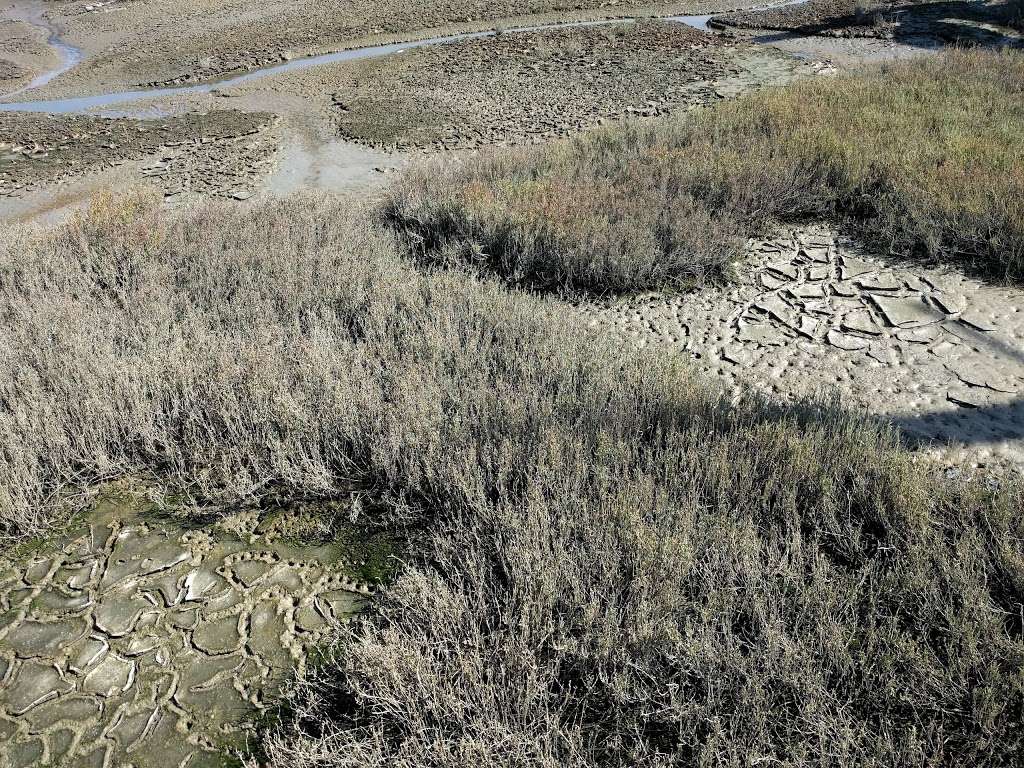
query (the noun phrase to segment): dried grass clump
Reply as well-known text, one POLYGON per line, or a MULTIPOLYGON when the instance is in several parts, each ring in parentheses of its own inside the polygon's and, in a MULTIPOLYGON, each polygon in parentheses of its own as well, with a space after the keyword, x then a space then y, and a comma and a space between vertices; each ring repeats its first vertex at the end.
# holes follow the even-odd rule
POLYGON ((279 726, 265 731, 260 761, 283 767, 717 765, 1011 765, 1024 750, 1024 518, 1019 487, 946 482, 911 462, 892 431, 824 406, 777 407, 754 399, 730 408, 669 359, 611 348, 553 303, 459 273, 419 273, 401 259, 392 238, 336 202, 304 198, 240 211, 216 206, 171 219, 140 197, 99 202, 91 213, 50 233, 8 230, 0 240, 0 516, 8 539, 45 530, 55 511, 43 502, 58 490, 115 475, 152 474, 197 493, 229 500, 264 492, 324 493, 356 483, 371 490, 394 515, 415 516, 427 534, 363 621, 337 637, 314 676, 296 686, 279 726))
POLYGON ((627 123, 539 149, 520 149, 481 155, 458 164, 434 162, 409 175, 391 191, 384 216, 419 243, 428 258, 452 257, 443 244, 459 243, 456 257, 522 284, 600 292, 686 286, 723 276, 745 240, 775 220, 841 217, 887 247, 910 256, 967 263, 999 277, 1024 278, 1024 56, 1018 52, 954 51, 837 78, 825 78, 753 93, 710 109, 655 122, 627 123))

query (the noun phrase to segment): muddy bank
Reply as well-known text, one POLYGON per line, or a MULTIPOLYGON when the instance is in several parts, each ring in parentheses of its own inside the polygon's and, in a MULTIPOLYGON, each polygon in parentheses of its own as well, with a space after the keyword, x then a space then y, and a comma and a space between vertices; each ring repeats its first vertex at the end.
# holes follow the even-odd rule
POLYGON ((60 66, 59 52, 49 44, 50 33, 41 21, 41 9, 33 5, 6 10, 0 18, 0 96, 13 93, 31 84, 34 78, 40 74, 60 66))
POLYGON ((568 4, 544 0, 396 0, 386 3, 368 0, 344 0, 287 2, 280 0, 256 4, 230 0, 136 1, 108 3, 89 12, 81 2, 54 3, 49 16, 65 30, 67 40, 88 53, 83 65, 48 88, 47 95, 85 94, 117 88, 195 83, 305 55, 378 42, 490 28, 497 24, 627 16, 634 13, 717 12, 735 6, 720 0, 609 2, 602 0, 574 0, 568 4))
MULTIPOLYGON (((394 149, 464 149, 487 145, 547 141, 621 117, 656 116, 714 101, 724 96, 766 82, 780 82, 808 68, 805 64, 745 44, 737 45, 727 37, 706 34, 680 23, 648 21, 618 25, 554 29, 496 35, 410 51, 405 54, 311 71, 275 84, 260 84, 300 94, 319 104, 341 138, 375 147, 394 149)), ((251 88, 236 93, 252 94, 251 88)))
POLYGON ((146 121, 73 115, 53 117, 19 113, 0 114, 0 197, 19 196, 48 185, 60 185, 87 174, 128 163, 138 163, 137 178, 161 188, 168 195, 191 191, 218 196, 249 197, 254 183, 267 172, 276 148, 275 116, 267 113, 226 110, 146 121))

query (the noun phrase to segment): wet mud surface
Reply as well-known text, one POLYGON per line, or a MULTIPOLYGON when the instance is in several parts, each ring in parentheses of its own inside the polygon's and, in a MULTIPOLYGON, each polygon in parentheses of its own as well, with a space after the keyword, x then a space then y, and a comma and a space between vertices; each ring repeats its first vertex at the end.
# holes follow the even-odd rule
POLYGON ((254 514, 237 516, 227 525, 193 528, 136 513, 133 502, 114 495, 99 503, 74 534, 60 542, 0 563, 0 764, 27 768, 39 765, 169 767, 222 765, 227 748, 241 747, 286 681, 304 670, 311 648, 359 609, 372 589, 364 579, 367 553, 358 547, 295 544, 288 534, 304 525, 300 508, 261 520, 254 514))
POLYGON ((256 182, 267 172, 277 147, 275 132, 276 118, 273 114, 226 110, 204 114, 191 114, 153 120, 66 115, 52 116, 17 113, 0 113, 0 197, 20 196, 46 185, 59 186, 80 177, 122 164, 137 163, 134 178, 162 189, 167 196, 188 192, 242 199, 251 195, 256 182))
POLYGON ((748 388, 789 399, 838 391, 844 404, 892 420, 928 452, 946 462, 968 461, 985 466, 1024 467, 1024 290, 979 283, 952 269, 935 269, 888 260, 841 233, 822 226, 782 231, 777 237, 750 243, 747 261, 739 266, 739 284, 728 288, 707 288, 685 295, 653 294, 582 308, 592 325, 606 329, 624 344, 657 348, 686 355, 738 397, 748 388))
POLYGON ((58 56, 48 43, 48 32, 36 22, 36 9, 25 8, 22 12, 11 11, 5 18, 0 18, 0 94, 11 93, 29 84, 35 75, 56 66, 58 62, 58 56))

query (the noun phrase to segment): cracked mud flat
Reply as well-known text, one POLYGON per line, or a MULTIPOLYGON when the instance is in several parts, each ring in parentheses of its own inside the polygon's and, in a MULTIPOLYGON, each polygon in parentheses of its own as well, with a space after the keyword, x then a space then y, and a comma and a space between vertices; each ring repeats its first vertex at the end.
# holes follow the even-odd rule
POLYGON ((243 199, 251 195, 256 182, 267 172, 277 147, 273 129, 276 119, 272 114, 229 110, 146 121, 86 116, 45 116, 21 113, 0 113, 0 197, 16 197, 48 185, 61 185, 76 178, 114 166, 139 161, 135 179, 161 188, 167 196, 188 192, 243 199))
POLYGON ((88 52, 86 63, 47 89, 48 96, 141 85, 192 83, 265 66, 283 59, 382 41, 434 36, 434 32, 445 33, 485 29, 502 20, 533 23, 545 21, 622 16, 637 12, 716 12, 733 6, 720 0, 621 2, 602 0, 574 0, 565 4, 548 0, 358 0, 272 0, 256 3, 233 0, 116 0, 91 4, 79 1, 50 3, 48 17, 66 32, 66 40, 88 52))
POLYGON ((223 749, 241 745, 287 679, 303 671, 311 647, 359 609, 371 587, 353 575, 363 561, 344 560, 335 546, 305 547, 285 542, 293 516, 282 515, 260 523, 254 515, 239 515, 230 533, 223 528, 187 529, 174 523, 140 518, 130 503, 115 495, 99 503, 79 532, 59 544, 0 564, 0 766, 128 766, 162 768, 223 765, 223 749))
POLYGON ((732 42, 676 22, 643 21, 627 24, 511 33, 429 47, 370 61, 331 66, 247 88, 232 89, 231 95, 253 97, 259 88, 271 87, 321 101, 323 112, 342 138, 369 146, 393 149, 469 149, 487 145, 539 142, 571 134, 622 117, 655 116, 708 103, 758 86, 788 82, 797 77, 816 74, 823 69, 771 50, 732 42))
POLYGON ((727 288, 708 288, 685 295, 649 294, 603 305, 583 305, 591 325, 605 328, 624 343, 642 347, 651 345, 687 355, 739 397, 746 386, 790 399, 831 391, 841 392, 845 404, 893 420, 929 454, 954 464, 963 461, 981 466, 1024 465, 1024 290, 983 284, 952 270, 929 269, 883 259, 842 234, 823 226, 782 231, 776 238, 751 242, 738 284, 727 288))

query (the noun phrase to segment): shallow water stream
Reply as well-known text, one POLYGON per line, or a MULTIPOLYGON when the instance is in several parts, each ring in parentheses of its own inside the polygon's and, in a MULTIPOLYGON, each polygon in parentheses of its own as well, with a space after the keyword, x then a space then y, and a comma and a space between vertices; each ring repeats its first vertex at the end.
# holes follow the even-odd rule
MULTIPOLYGON (((336 63, 383 57, 422 47, 478 39, 497 34, 493 30, 427 38, 415 41, 358 48, 295 59, 222 79, 193 85, 110 92, 95 95, 48 100, 34 100, 0 103, 0 112, 18 111, 57 114, 83 113, 114 106, 167 97, 210 93, 217 90, 249 83, 260 79, 336 63)), ((76 66, 83 58, 82 52, 61 39, 57 30, 44 19, 41 12, 34 12, 35 23, 45 27, 50 35, 50 43, 62 57, 60 66, 37 77, 28 85, 5 98, 42 86, 76 66)), ((637 22, 636 17, 604 20, 558 23, 519 27, 504 31, 500 34, 517 34, 552 29, 610 25, 637 22)), ((662 20, 685 24, 701 31, 709 32, 708 22, 713 15, 680 15, 667 17, 662 20)), ((808 0, 788 0, 759 7, 770 8, 803 3, 808 0)))

